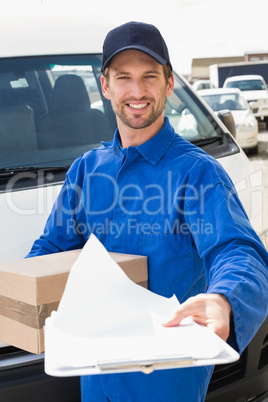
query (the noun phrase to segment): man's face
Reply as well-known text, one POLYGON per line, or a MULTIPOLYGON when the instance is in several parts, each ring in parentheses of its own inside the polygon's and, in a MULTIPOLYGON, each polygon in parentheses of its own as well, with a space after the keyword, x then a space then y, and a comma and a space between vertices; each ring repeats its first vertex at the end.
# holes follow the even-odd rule
POLYGON ((163 119, 163 113, 167 96, 170 95, 173 89, 173 77, 171 77, 167 83, 164 75, 163 66, 147 55, 139 51, 133 50, 129 50, 120 53, 113 58, 109 66, 109 76, 108 81, 102 76, 102 85, 104 96, 111 100, 112 106, 117 118, 119 127, 126 126, 132 129, 142 129, 150 126, 159 119, 163 119))

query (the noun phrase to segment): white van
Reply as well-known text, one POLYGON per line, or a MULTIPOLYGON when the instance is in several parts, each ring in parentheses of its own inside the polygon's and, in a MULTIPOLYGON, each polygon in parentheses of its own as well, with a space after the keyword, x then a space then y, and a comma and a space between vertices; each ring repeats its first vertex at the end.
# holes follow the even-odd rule
MULTIPOLYGON (((28 253, 34 240, 41 234, 50 211, 64 180, 66 172, 75 158, 104 141, 112 139, 116 124, 115 117, 110 104, 102 95, 100 86, 102 41, 111 27, 107 22, 100 21, 96 18, 49 17, 0 18, 0 49, 0 226, 0 261, 22 258, 28 253)), ((268 224, 252 194, 258 184, 258 172, 254 173, 246 156, 222 122, 193 91, 190 85, 181 76, 176 74, 174 94, 167 101, 166 112, 175 128, 179 127, 186 110, 191 122, 179 133, 219 160, 232 178, 238 190, 241 199, 254 227, 267 247, 268 224)), ((79 401, 79 380, 49 378, 43 372, 43 356, 35 356, 2 343, 0 350, 0 399, 4 401, 26 400, 51 401, 79 401)))

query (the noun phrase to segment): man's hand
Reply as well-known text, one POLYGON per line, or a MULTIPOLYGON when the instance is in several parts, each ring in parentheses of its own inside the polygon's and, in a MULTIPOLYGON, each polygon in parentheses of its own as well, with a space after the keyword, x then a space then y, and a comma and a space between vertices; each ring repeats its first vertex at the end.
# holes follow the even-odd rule
POLYGON ((203 325, 211 329, 221 338, 226 341, 229 335, 230 329, 230 322, 231 306, 225 296, 218 294, 201 294, 190 298, 185 302, 183 303, 170 320, 163 324, 164 327, 178 326, 183 319, 190 316, 196 323, 203 325))

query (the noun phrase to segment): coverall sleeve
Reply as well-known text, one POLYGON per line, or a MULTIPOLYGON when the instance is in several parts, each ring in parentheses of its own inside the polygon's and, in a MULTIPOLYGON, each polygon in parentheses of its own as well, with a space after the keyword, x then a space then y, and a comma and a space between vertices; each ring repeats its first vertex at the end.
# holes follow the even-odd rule
POLYGON ((236 343, 240 353, 247 346, 267 316, 268 310, 268 254, 261 241, 253 229, 234 187, 220 183, 207 187, 207 191, 201 194, 202 202, 198 199, 187 205, 195 214, 186 214, 189 227, 199 219, 203 219, 211 228, 211 233, 196 233, 192 234, 199 254, 203 261, 208 284, 208 293, 218 293, 226 296, 232 308, 236 343))

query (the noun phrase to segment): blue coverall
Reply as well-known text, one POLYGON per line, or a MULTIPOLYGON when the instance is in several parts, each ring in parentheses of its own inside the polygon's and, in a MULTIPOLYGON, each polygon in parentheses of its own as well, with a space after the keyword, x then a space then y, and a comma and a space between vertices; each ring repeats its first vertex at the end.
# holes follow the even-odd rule
MULTIPOLYGON (((245 348, 267 316, 268 296, 268 254, 250 223, 231 180, 219 163, 213 158, 175 133, 166 117, 164 126, 152 139, 137 147, 122 148, 118 129, 113 140, 84 154, 74 162, 67 174, 66 180, 46 224, 43 234, 36 240, 28 257, 79 248, 83 247, 92 232, 96 235, 108 251, 143 255, 148 256, 149 290, 170 298, 175 293, 180 302, 199 293, 219 293, 226 296, 232 308, 233 327, 228 342, 240 352, 245 348)), ((138 373, 86 376, 81 379, 82 400, 99 402, 109 400, 115 402, 173 401, 190 402, 204 401, 213 367, 203 367, 157 371, 149 375, 138 373)))

